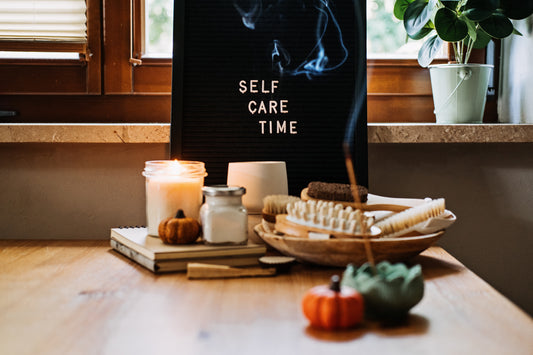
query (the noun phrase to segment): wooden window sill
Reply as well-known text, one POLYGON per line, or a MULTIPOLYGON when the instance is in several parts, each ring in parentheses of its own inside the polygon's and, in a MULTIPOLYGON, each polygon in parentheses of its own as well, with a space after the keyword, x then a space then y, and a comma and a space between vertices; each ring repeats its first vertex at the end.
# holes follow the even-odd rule
MULTIPOLYGON (((0 143, 169 143, 170 124, 30 124, 25 124, 0 124, 0 143)), ((368 140, 369 144, 390 143, 502 143, 533 143, 533 124, 474 124, 440 125, 432 123, 368 123, 368 140)))

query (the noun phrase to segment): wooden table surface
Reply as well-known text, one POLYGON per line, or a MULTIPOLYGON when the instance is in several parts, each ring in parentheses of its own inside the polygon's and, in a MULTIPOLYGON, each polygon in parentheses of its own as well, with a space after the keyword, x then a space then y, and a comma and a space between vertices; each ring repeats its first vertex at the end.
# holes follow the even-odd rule
POLYGON ((313 286, 327 283, 330 276, 344 270, 300 265, 296 265, 289 274, 266 278, 253 278, 188 281, 184 273, 155 275, 111 250, 107 241, 16 241, 2 240, 0 244, 0 354, 337 354, 533 354, 533 319, 439 247, 432 247, 414 260, 422 265, 426 282, 425 297, 414 307, 405 323, 397 325, 386 325, 368 321, 354 329, 337 332, 320 331, 310 328, 301 311, 300 304, 303 294, 313 286))

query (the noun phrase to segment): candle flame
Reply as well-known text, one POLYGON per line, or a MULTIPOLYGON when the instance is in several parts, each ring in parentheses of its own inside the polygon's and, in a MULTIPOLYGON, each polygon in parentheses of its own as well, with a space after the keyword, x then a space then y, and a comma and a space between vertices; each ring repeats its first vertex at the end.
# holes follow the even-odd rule
POLYGON ((175 175, 180 175, 186 170, 184 166, 176 159, 172 161, 169 161, 167 168, 164 170, 166 170, 168 174, 175 175))

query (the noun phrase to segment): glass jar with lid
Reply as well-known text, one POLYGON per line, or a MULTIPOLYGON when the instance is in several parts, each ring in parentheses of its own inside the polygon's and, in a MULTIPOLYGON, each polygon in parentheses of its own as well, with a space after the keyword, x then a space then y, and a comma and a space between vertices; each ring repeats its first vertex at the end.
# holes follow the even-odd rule
POLYGON ((202 203, 202 189, 204 182, 204 178, 207 174, 203 162, 191 161, 164 160, 145 161, 145 168, 142 173, 146 178, 146 205, 147 225, 148 235, 158 237, 158 227, 161 221, 167 218, 175 216, 178 209, 183 209, 185 216, 199 220, 199 210, 202 203))
POLYGON ((204 242, 207 244, 221 244, 225 245, 232 244, 246 244, 248 239, 247 232, 248 228, 247 225, 248 221, 246 208, 242 205, 242 197, 246 192, 245 187, 236 186, 217 185, 213 186, 207 186, 202 188, 203 195, 205 196, 205 201, 200 210, 200 215, 202 226, 204 242))

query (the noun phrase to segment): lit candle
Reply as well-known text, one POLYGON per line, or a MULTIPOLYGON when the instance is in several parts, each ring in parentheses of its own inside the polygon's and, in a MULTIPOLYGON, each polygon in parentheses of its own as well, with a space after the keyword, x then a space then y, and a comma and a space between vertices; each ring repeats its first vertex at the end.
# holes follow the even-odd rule
POLYGON ((172 161, 160 160, 158 161, 146 161, 143 174, 146 178, 146 202, 147 224, 148 234, 152 236, 158 236, 158 227, 160 222, 167 218, 175 216, 178 209, 182 209, 187 217, 199 219, 199 210, 202 203, 202 190, 205 174, 204 162, 186 161, 172 161))

